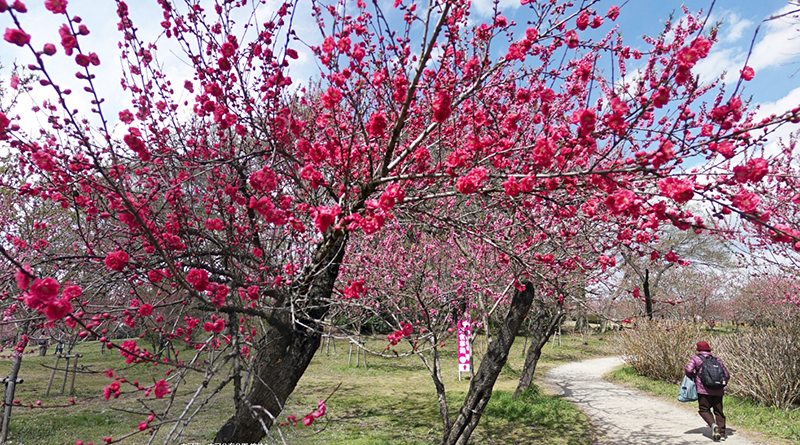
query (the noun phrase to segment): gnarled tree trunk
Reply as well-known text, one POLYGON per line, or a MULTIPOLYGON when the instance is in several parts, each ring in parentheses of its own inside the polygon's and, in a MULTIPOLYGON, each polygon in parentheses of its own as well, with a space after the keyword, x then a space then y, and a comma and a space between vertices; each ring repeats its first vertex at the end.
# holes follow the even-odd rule
POLYGON ((322 332, 319 324, 330 308, 330 299, 344 253, 347 236, 343 233, 335 233, 319 245, 313 263, 305 272, 305 286, 294 289, 303 296, 303 307, 292 310, 290 302, 286 301, 282 310, 275 310, 263 337, 256 347, 256 360, 252 387, 244 399, 236 401, 236 412, 216 434, 215 442, 226 443, 258 443, 264 436, 282 410, 285 402, 294 389, 321 344, 322 332))
POLYGON ((462 445, 466 444, 478 423, 485 408, 491 396, 494 384, 508 358, 508 354, 515 337, 531 306, 534 298, 533 284, 526 282, 524 291, 515 293, 508 313, 499 333, 488 346, 479 368, 471 382, 469 391, 457 417, 452 423, 442 442, 443 445, 462 445))
POLYGON ((564 314, 560 304, 554 309, 549 309, 544 302, 537 301, 536 307, 536 311, 532 325, 531 334, 531 342, 521 374, 517 388, 514 394, 515 398, 525 392, 531 385, 537 364, 540 357, 542 348, 545 346, 563 318, 564 314))

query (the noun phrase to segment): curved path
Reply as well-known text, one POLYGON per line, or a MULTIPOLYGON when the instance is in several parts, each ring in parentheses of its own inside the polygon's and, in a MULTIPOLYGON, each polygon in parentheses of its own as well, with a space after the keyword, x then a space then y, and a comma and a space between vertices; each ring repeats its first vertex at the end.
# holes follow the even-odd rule
MULTIPOLYGON (((710 429, 698 415, 696 402, 683 404, 671 403, 656 399, 634 390, 605 381, 601 376, 624 363, 618 356, 574 362, 554 368, 545 377, 547 389, 574 403, 589 416, 600 434, 599 444, 679 445, 712 444, 710 429)), ((743 436, 735 426, 728 425, 726 445, 756 445, 762 443, 743 436)))

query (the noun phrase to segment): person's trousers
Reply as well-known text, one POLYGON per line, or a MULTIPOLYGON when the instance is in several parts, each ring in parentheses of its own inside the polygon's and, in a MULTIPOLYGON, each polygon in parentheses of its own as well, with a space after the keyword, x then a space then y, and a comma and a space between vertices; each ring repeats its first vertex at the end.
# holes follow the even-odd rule
POLYGON ((725 434, 726 422, 726 418, 723 411, 723 396, 713 396, 702 394, 698 394, 699 410, 698 412, 703 419, 710 426, 716 423, 723 435, 725 434))

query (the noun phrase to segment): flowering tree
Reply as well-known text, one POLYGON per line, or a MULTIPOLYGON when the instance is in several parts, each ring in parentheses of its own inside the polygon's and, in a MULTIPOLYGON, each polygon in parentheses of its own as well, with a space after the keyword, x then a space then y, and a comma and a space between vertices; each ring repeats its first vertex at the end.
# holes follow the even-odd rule
MULTIPOLYGON (((131 363, 155 361, 155 352, 133 340, 117 343, 107 333, 113 322, 158 332, 170 354, 157 361, 172 375, 140 390, 156 398, 170 397, 189 371, 218 377, 233 388, 234 414, 218 431, 216 442, 256 442, 269 432, 321 342, 321 322, 340 298, 358 290, 337 282, 348 246, 371 248, 363 236, 376 234, 399 212, 441 207, 424 225, 470 217, 452 226, 497 249, 496 255, 518 256, 528 276, 559 274, 562 267, 591 271, 609 267, 619 244, 647 244, 661 224, 702 231, 707 224, 683 207, 691 200, 703 200, 760 222, 756 192, 738 188, 739 184, 757 185, 777 168, 791 169, 784 152, 770 156, 757 150, 763 140, 755 134, 798 119, 796 110, 755 123, 741 98, 714 84, 701 86, 691 73, 695 63, 707 55, 716 37, 699 16, 688 15, 638 51, 625 46, 613 26, 620 9, 591 0, 577 7, 571 3, 523 1, 533 21, 516 25, 497 10, 489 21, 474 23, 467 1, 433 1, 425 8, 399 0, 389 9, 359 0, 312 4, 321 37, 311 41, 298 34, 299 4, 288 2, 271 9, 244 1, 207 2, 159 0, 162 32, 158 42, 145 40, 127 3, 117 1, 120 54, 124 70, 119 93, 131 98, 128 109, 109 111, 96 86, 107 61, 90 46, 91 25, 72 14, 66 0, 45 0, 46 10, 64 20, 58 30, 37 29, 23 2, 0 0, 7 44, 29 49, 27 68, 36 77, 13 76, 10 84, 47 97, 32 110, 44 127, 14 109, 0 113, 0 137, 9 153, 2 188, 19 200, 13 211, 53 204, 62 223, 32 222, 73 233, 71 249, 55 243, 32 250, 28 233, 12 222, 3 226, 7 241, 0 252, 17 279, 13 299, 35 315, 39 328, 63 324, 79 337, 98 338, 131 363), (617 236, 600 238, 586 257, 532 248, 551 238, 575 240, 582 227, 617 227, 617 236), (189 78, 173 78, 165 67, 171 62, 159 46, 179 47, 193 71, 189 78), (305 63, 300 55, 310 55, 320 69, 317 80, 301 89, 289 71, 305 63), (474 216, 501 215, 519 230, 512 236, 474 216), (81 84, 81 91, 65 87, 65 63, 81 84), (706 161, 687 171, 682 164, 686 159, 706 161), (180 338, 191 354, 173 351, 180 338), (590 29, 608 31, 595 41, 590 29), (211 350, 205 367, 197 358, 211 350), (465 204, 446 207, 456 197, 465 204)), ((533 284, 514 293, 501 330, 476 375, 462 409, 446 429, 442 443, 466 443, 490 397, 491 388, 532 300, 533 284)), ((168 427, 167 440, 177 437, 209 395, 202 384, 182 410, 167 404, 157 424, 149 417, 139 426, 143 432, 168 427)), ((303 422, 308 426, 326 411, 322 402, 303 422)), ((753 77, 752 70, 743 66, 740 83, 753 77)), ((112 382, 105 396, 119 392, 112 382)))

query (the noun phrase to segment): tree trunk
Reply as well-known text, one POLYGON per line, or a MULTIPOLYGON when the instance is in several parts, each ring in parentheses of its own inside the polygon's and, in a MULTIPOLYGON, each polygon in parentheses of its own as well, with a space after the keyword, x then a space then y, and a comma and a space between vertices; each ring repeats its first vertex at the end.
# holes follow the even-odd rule
POLYGON ((537 313, 531 331, 531 342, 521 374, 517 388, 514 394, 514 399, 525 392, 531 385, 537 364, 540 357, 542 348, 546 345, 558 326, 564 314, 560 306, 554 311, 548 311, 544 304, 538 302, 537 313))
POLYGON ((457 417, 453 422, 442 443, 444 445, 462 445, 466 444, 478 423, 485 408, 491 396, 494 384, 508 358, 509 351, 520 327, 532 305, 534 294, 534 289, 532 283, 526 282, 524 291, 515 293, 508 313, 499 333, 487 347, 486 353, 482 359, 479 368, 471 382, 469 391, 457 417))
POLYGON ((344 253, 347 235, 336 232, 332 237, 322 242, 318 248, 311 266, 307 270, 305 276, 310 284, 305 288, 303 310, 297 307, 291 312, 288 302, 283 310, 274 314, 261 340, 255 347, 257 355, 254 364, 253 386, 244 399, 235 401, 236 411, 217 433, 214 442, 223 443, 259 443, 282 410, 285 402, 294 389, 321 344, 322 330, 319 325, 329 310, 330 299, 344 253))
POLYGON ((653 317, 653 303, 650 291, 649 280, 649 269, 646 269, 645 272, 644 287, 646 315, 648 319, 652 321, 653 317))
MULTIPOLYGON (((14 357, 6 386, 4 401, 4 410, 2 423, 2 427, 0 431, 0 443, 5 443, 7 438, 15 391, 16 383, 23 356, 23 352, 19 352, 15 351, 14 357)), ((17 344, 21 342, 23 337, 27 334, 29 326, 29 322, 25 322, 22 326, 22 330, 18 331, 17 344)))

